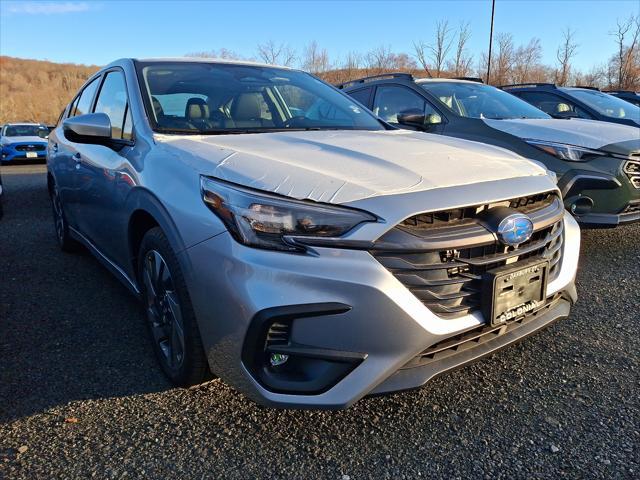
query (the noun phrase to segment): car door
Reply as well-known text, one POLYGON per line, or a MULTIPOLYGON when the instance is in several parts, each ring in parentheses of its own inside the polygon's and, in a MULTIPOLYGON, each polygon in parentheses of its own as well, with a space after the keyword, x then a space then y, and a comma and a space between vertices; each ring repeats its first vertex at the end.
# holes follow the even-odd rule
POLYGON ((131 152, 132 142, 132 124, 124 72, 118 68, 105 72, 96 98, 93 113, 103 113, 110 117, 112 144, 106 145, 83 144, 77 146, 79 157, 78 189, 81 193, 77 211, 77 220, 82 233, 108 258, 113 261, 120 256, 118 244, 123 243, 121 239, 114 240, 114 234, 122 206, 122 196, 118 195, 116 183, 123 173, 130 169, 127 157, 131 152))
MULTIPOLYGON (((80 198, 79 185, 79 159, 78 144, 67 140, 64 134, 62 122, 56 128, 49 142, 48 162, 51 167, 59 194, 62 201, 67 221, 73 228, 78 229, 77 209, 80 198)), ((67 118, 90 112, 101 77, 97 77, 87 84, 78 94, 71 104, 67 113, 67 118)))
POLYGON ((404 128, 410 128, 398 123, 398 115, 408 111, 419 110, 424 113, 426 118, 431 118, 433 123, 430 126, 427 122, 424 129, 431 133, 441 133, 443 129, 443 117, 440 112, 423 97, 409 88, 401 85, 381 85, 376 88, 372 111, 379 117, 385 121, 393 125, 404 128))

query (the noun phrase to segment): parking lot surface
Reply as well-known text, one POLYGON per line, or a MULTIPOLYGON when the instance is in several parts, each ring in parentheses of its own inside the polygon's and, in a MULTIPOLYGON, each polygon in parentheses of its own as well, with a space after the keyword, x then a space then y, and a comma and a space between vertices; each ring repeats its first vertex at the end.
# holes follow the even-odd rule
POLYGON ((3 166, 5 216, 0 222, 0 478, 330 478, 344 480, 371 478, 506 478, 639 478, 640 467, 640 225, 583 232, 582 258, 578 281, 580 300, 570 317, 529 338, 471 366, 439 377, 420 390, 364 399, 346 411, 333 412, 272 410, 261 408, 217 380, 190 390, 174 388, 166 382, 155 360, 140 309, 132 296, 87 252, 72 255, 60 252, 55 242, 43 166, 3 166))

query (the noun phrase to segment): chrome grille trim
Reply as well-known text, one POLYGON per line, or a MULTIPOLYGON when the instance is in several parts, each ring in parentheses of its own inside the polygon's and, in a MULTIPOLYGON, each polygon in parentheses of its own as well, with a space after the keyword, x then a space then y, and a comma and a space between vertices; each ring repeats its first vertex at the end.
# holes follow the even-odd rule
POLYGON ((531 211, 530 216, 534 224, 534 233, 530 240, 517 247, 507 247, 498 242, 496 235, 485 228, 479 218, 472 218, 456 226, 432 228, 408 227, 405 221, 397 226, 376 242, 370 253, 428 308, 442 318, 454 318, 471 313, 480 309, 482 282, 483 274, 488 270, 530 258, 549 259, 550 265, 549 277, 551 282, 559 274, 564 234, 564 207, 559 197, 554 196, 551 202, 531 211))

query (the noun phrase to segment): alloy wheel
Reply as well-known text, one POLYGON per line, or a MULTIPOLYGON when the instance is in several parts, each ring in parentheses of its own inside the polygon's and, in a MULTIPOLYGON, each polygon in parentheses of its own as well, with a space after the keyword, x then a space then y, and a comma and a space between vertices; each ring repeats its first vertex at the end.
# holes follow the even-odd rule
POLYGON ((169 369, 176 370, 180 368, 184 360, 185 346, 183 318, 177 294, 171 274, 166 262, 160 253, 155 250, 151 250, 146 253, 143 264, 143 280, 145 288, 145 304, 153 338, 161 354, 162 360, 169 369))
POLYGON ((52 197, 52 201, 54 217, 54 221, 57 238, 60 243, 64 242, 63 241, 64 237, 65 222, 60 197, 57 188, 54 189, 52 197))

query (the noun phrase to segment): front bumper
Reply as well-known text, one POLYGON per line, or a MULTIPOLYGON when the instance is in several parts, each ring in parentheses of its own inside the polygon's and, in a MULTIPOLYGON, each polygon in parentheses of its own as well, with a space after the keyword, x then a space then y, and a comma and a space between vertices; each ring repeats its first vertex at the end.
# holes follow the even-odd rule
POLYGON ((47 156, 46 144, 44 144, 44 149, 35 151, 27 152, 29 151, 18 150, 19 145, 10 144, 2 147, 0 155, 0 159, 2 162, 6 162, 24 160, 46 160, 47 156), (29 156, 26 154, 36 154, 35 157, 31 155, 29 156))
POLYGON ((559 179, 558 185, 562 193, 566 208, 573 213, 577 221, 582 225, 613 227, 624 224, 640 221, 640 190, 631 180, 632 174, 625 171, 625 161, 611 157, 600 157, 568 171, 559 179))
POLYGON ((580 238, 579 229, 574 219, 567 212, 564 219, 565 233, 564 252, 560 274, 548 285, 547 296, 559 299, 524 328, 485 343, 476 350, 455 355, 444 363, 408 373, 404 367, 429 347, 457 335, 482 327, 484 319, 478 311, 455 319, 443 319, 434 314, 367 251, 333 248, 314 248, 314 254, 299 255, 254 249, 240 245, 226 232, 182 251, 180 258, 211 369, 227 383, 263 405, 294 408, 344 408, 368 394, 418 387, 436 374, 466 363, 523 337, 553 321, 568 316, 569 304, 575 300, 574 280, 577 267, 580 238), (247 360, 246 346, 256 321, 282 310, 295 312, 290 334, 292 343, 302 345, 320 355, 324 353, 344 355, 351 366, 343 370, 328 388, 318 388, 310 393, 285 393, 265 387, 247 360))

